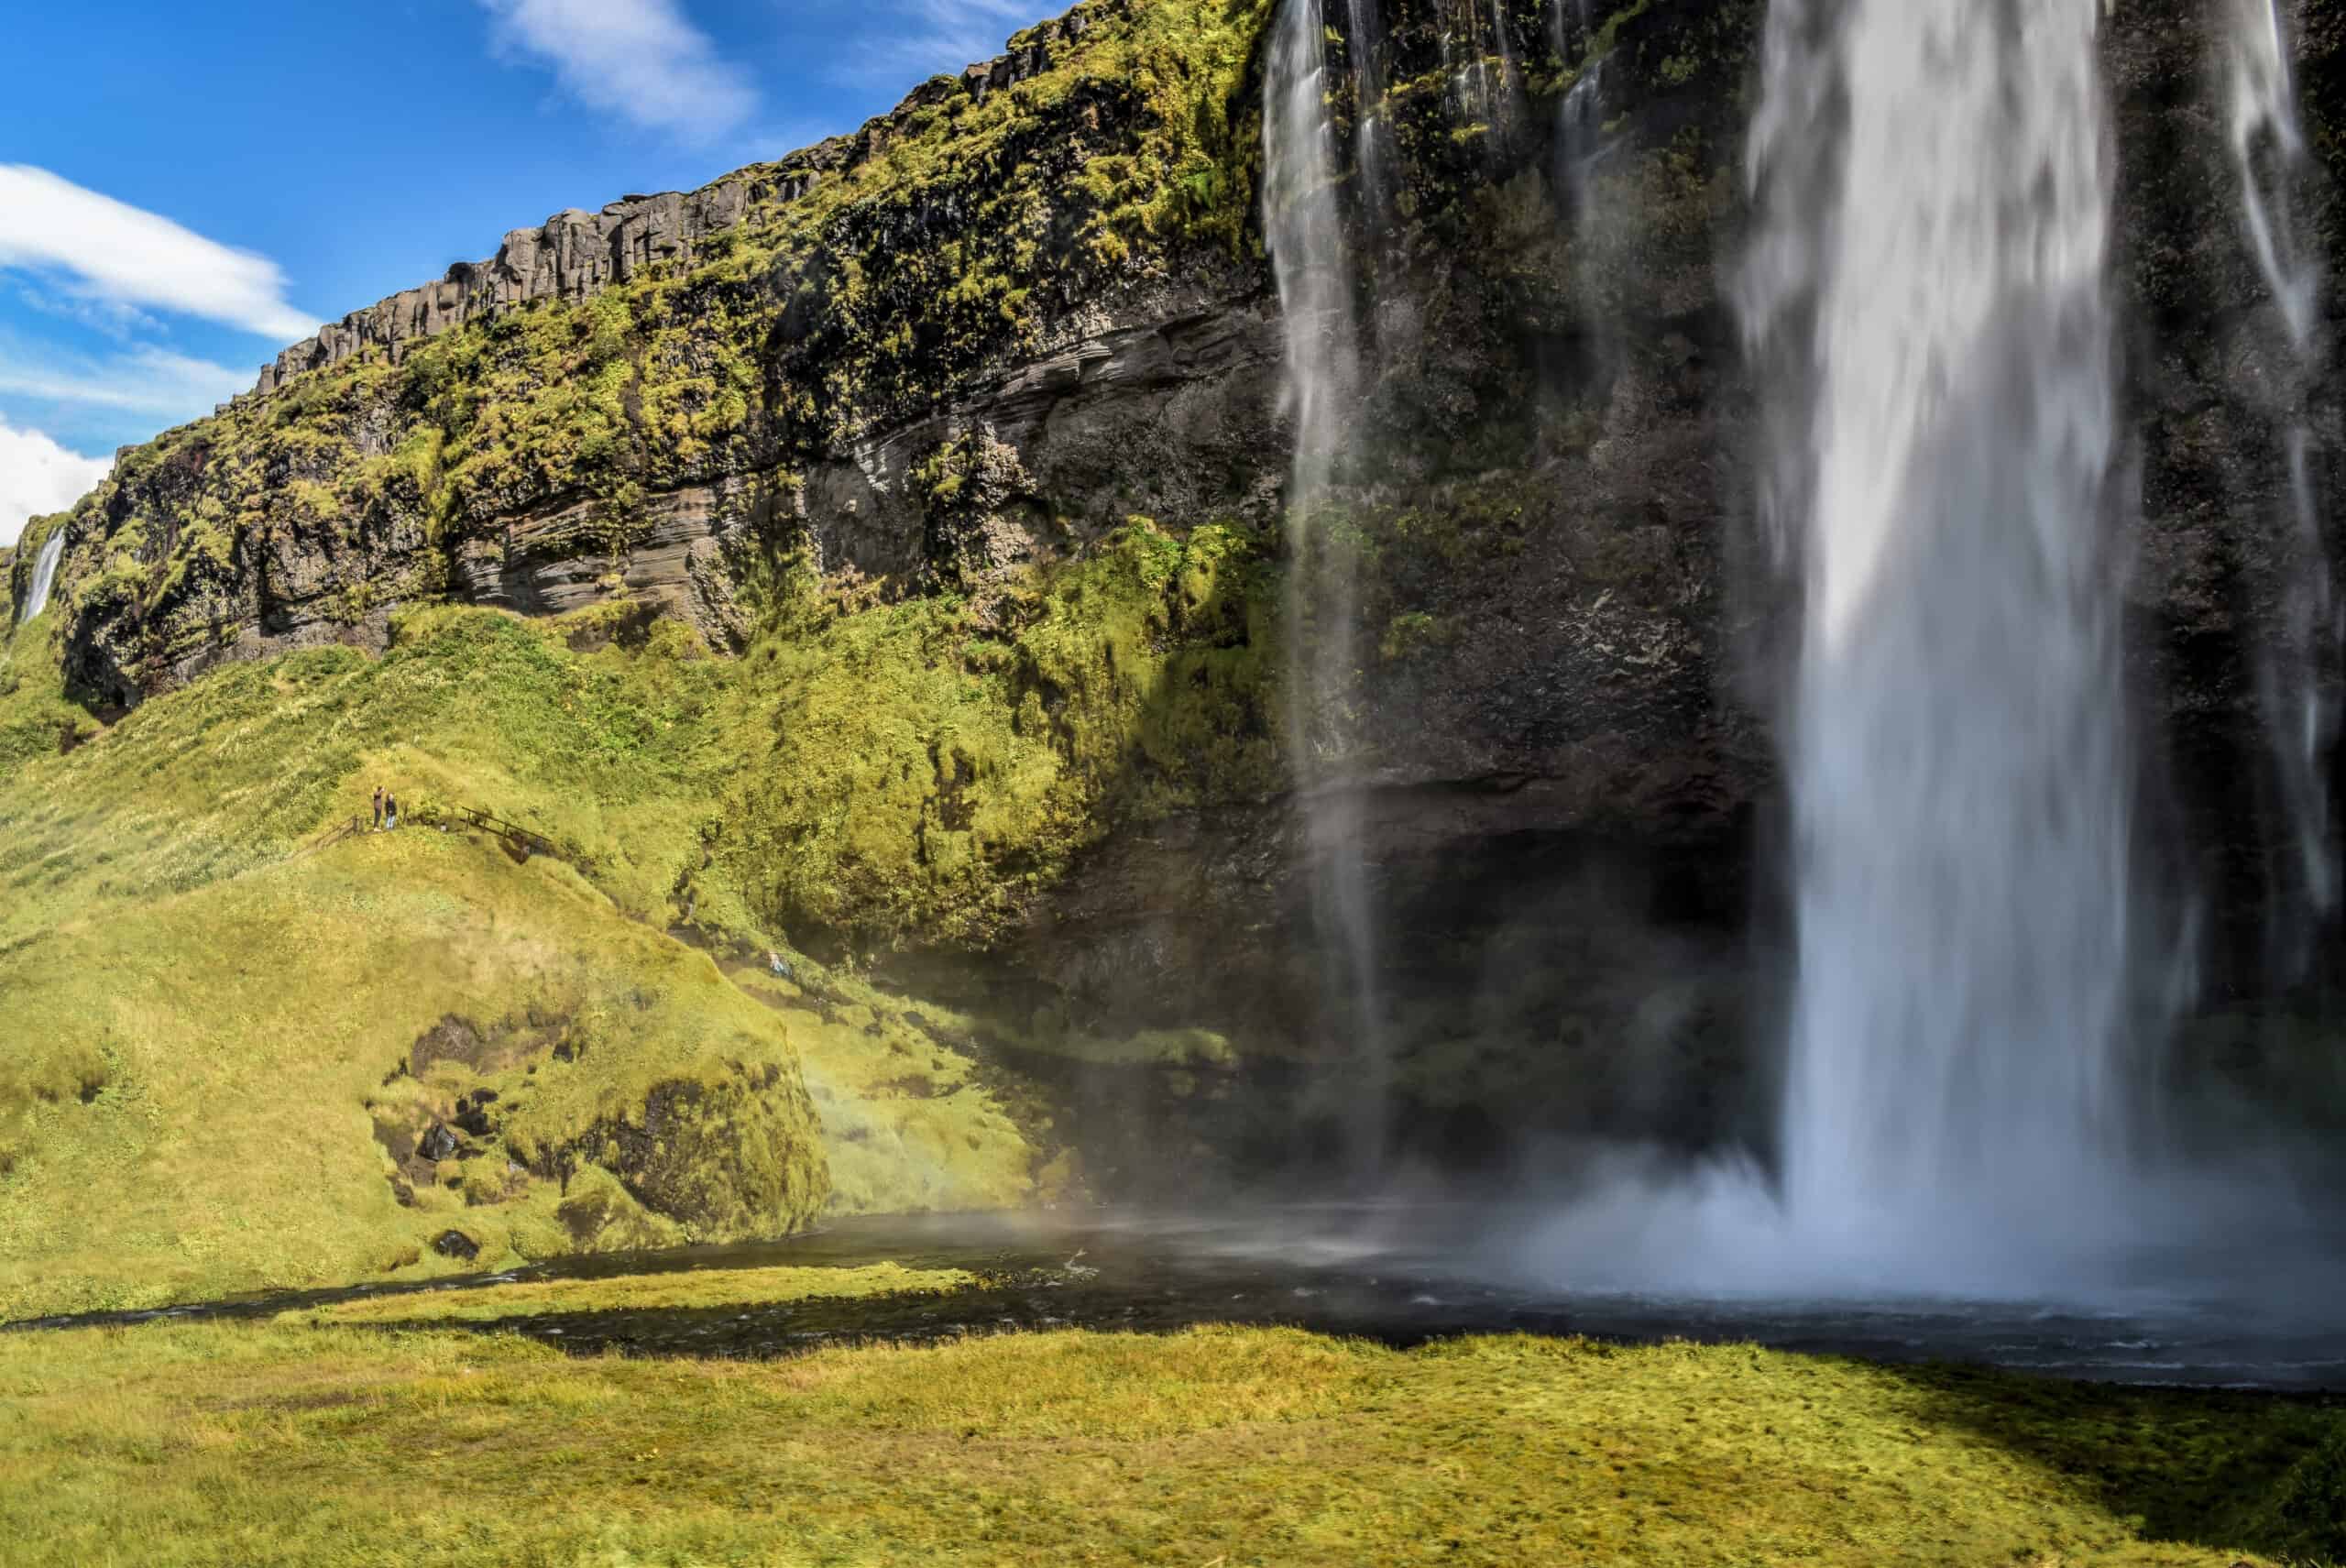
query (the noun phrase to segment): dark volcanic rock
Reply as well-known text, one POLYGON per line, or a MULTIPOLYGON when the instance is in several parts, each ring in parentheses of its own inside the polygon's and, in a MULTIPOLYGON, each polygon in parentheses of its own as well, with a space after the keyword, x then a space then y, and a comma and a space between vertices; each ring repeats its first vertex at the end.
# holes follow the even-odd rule
POLYGON ((466 1261, 477 1259, 481 1249, 479 1242, 460 1230, 451 1229, 439 1234, 431 1244, 433 1251, 446 1257, 466 1261))

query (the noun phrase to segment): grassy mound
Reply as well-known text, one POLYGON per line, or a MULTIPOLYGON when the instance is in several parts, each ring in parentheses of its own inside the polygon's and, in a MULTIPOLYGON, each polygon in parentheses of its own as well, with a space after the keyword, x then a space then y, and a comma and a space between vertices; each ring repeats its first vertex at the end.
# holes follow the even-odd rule
POLYGON ((571 1359, 510 1337, 215 1325, 0 1338, 0 1531, 12 1563, 366 1564, 442 1556, 520 1564, 597 1563, 1683 1563, 2225 1565, 2300 1549, 2274 1512, 2341 1424, 2338 1412, 2280 1400, 2050 1385, 1982 1373, 1886 1368, 1734 1347, 1634 1349, 1507 1337, 1448 1343, 1405 1354, 1290 1332, 1204 1330, 1161 1338, 1073 1333, 977 1340, 935 1349, 857 1348, 777 1364, 571 1359))
POLYGON ((517 866, 486 841, 414 830, 359 839, 313 857, 62 926, 0 952, 0 991, 14 1020, 31 1025, 0 1066, 0 1318, 83 1307, 146 1305, 269 1287, 463 1267, 607 1245, 787 1233, 822 1206, 826 1168, 784 1020, 741 995, 703 957, 612 912, 574 872, 542 862, 517 866), (700 1179, 734 1201, 725 1208, 672 1202, 600 1146, 584 1146, 569 1169, 541 1155, 559 1139, 584 1146, 597 1124, 641 1116, 655 1090, 762 1075, 737 1146, 691 1147, 700 1179), (605 1032, 570 1058, 518 1060, 510 1078, 487 1078, 460 1060, 429 1068, 422 1079, 399 1073, 433 1020, 475 1009, 486 994, 540 997, 605 1032), (458 1102, 485 1082, 506 1082, 514 1128, 501 1138, 465 1136, 463 1157, 417 1158, 396 1136, 456 1120, 458 1102), (576 1220, 580 1168, 624 1178, 606 1182, 614 1213, 584 1232, 576 1220))
POLYGON ((0 1058, 0 1317, 543 1257, 556 1252, 781 1234, 818 1212, 1012 1206, 1065 1180, 937 1025, 948 1013, 904 1007, 802 956, 788 981, 747 970, 790 930, 984 943, 1021 914, 1108 821, 1266 784, 1277 768, 1266 725, 1267 587, 1251 544, 1221 528, 1178 539, 1137 520, 1098 552, 996 597, 983 617, 950 597, 849 612, 821 603, 810 583, 744 659, 711 659, 677 621, 631 622, 623 606, 550 623, 447 607, 403 614, 383 657, 333 647, 220 670, 107 726, 62 699, 52 613, 0 644, 0 980, 12 1033, 0 1058), (527 825, 559 850, 524 862, 489 838, 411 830, 316 845, 389 784, 419 829, 440 806, 475 804, 527 825), (725 966, 665 934, 681 926, 725 966))

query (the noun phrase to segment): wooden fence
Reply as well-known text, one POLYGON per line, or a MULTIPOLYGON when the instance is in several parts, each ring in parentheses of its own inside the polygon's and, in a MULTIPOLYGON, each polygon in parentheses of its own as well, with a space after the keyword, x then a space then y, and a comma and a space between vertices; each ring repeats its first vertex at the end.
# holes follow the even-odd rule
POLYGON ((524 861, 532 855, 543 855, 586 868, 588 861, 566 852, 552 839, 535 831, 475 806, 426 805, 414 818, 421 825, 445 828, 460 826, 492 834, 524 861))
MULTIPOLYGON (((464 827, 495 836, 517 860, 525 861, 539 854, 568 862, 583 870, 591 870, 592 862, 565 850, 543 835, 477 806, 428 804, 402 818, 419 828, 435 828, 447 830, 464 827)), ((360 815, 343 822, 298 852, 298 857, 313 854, 369 831, 373 825, 370 817, 360 815)))

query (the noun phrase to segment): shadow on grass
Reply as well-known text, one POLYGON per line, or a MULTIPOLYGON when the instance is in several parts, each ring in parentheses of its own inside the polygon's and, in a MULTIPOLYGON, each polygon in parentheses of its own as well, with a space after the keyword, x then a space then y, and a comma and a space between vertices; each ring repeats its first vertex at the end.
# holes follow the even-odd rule
MULTIPOLYGON (((2074 1382, 1960 1365, 1890 1365, 1858 1361, 1893 1409, 1893 1425, 1911 1424, 1917 1433, 1965 1433, 2082 1490, 2146 1540, 2255 1553, 2282 1563, 2329 1565, 2346 1560, 2346 1402, 2341 1397, 2163 1388, 2074 1382)), ((583 1355, 768 1359, 873 1343, 927 1344, 995 1333, 1067 1328, 1168 1334, 1204 1322, 1304 1327, 1408 1348, 1491 1326, 1446 1310, 1364 1312, 1360 1301, 1300 1302, 1285 1290, 1200 1302, 1198 1281, 1091 1279, 1043 1270, 974 1289, 938 1295, 654 1310, 608 1310, 467 1321, 428 1317, 368 1325, 391 1332, 513 1332, 583 1355)))
POLYGON ((1915 1398, 1917 1420, 1933 1426, 1960 1429, 2093 1492, 2112 1516, 2132 1521, 2146 1539, 2256 1552, 2286 1563, 2329 1565, 2346 1561, 2346 1401, 2334 1394, 2283 1394, 2119 1386, 2022 1376, 1966 1365, 1881 1367, 1915 1398))

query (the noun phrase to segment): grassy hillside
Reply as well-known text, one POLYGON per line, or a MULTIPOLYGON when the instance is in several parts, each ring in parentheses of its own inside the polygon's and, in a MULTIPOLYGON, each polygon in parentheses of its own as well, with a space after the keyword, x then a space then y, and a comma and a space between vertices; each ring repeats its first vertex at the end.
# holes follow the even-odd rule
POLYGON ((1254 555, 1227 530, 1177 539, 1137 521, 1092 558, 1038 578, 980 617, 951 598, 842 612, 805 591, 743 659, 713 659, 677 621, 641 622, 624 603, 554 622, 451 608, 407 613, 383 657, 329 648, 221 670, 105 726, 61 697, 54 612, 16 631, 0 656, 0 1316, 509 1262, 559 1251, 775 1234, 818 1213, 1013 1205, 1069 1179, 939 1035, 961 1023, 945 1008, 910 1010, 797 953, 793 980, 762 974, 762 953, 812 929, 882 943, 913 925, 984 943, 1114 816, 1156 812, 1215 789, 1260 788, 1277 767, 1266 711, 1267 596, 1254 555), (563 854, 519 862, 494 839, 422 828, 438 806, 477 804, 546 835, 563 854), (307 850, 382 783, 406 802, 411 828, 307 850), (469 1115, 481 1125, 445 1160, 422 1140, 469 1115), (452 1229, 481 1250, 472 1260, 431 1250, 452 1229))
POLYGON ((834 1350, 784 1364, 569 1359, 517 1338, 223 1325, 0 1338, 0 1553, 12 1563, 371 1564, 438 1557, 497 1563, 1359 1564, 1695 1563, 2169 1568, 2335 1560, 2346 1440, 2337 1411, 2271 1399, 2055 1386, 1980 1373, 1877 1367, 1733 1347, 1627 1349, 1512 1338, 1450 1342, 1407 1354, 1289 1332, 1208 1330, 1165 1337, 1071 1333, 973 1340, 940 1348, 834 1350))

